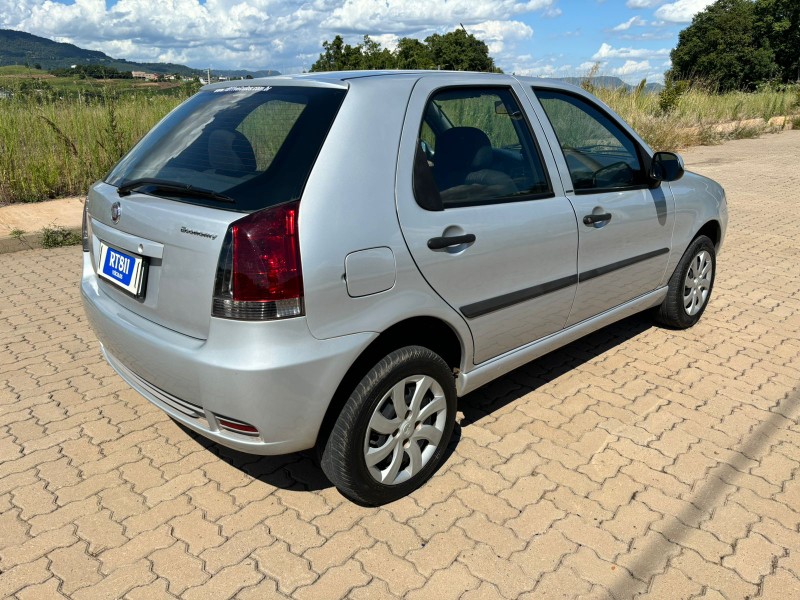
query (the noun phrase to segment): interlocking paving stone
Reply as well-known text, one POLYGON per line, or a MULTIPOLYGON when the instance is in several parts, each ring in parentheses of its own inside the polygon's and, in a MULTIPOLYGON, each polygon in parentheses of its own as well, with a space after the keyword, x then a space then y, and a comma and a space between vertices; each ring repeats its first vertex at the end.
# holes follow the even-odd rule
POLYGON ((688 167, 719 180, 727 190, 731 220, 711 304, 699 324, 687 332, 654 328, 646 315, 632 317, 519 369, 460 401, 460 438, 447 462, 430 483, 398 503, 375 509, 355 506, 332 489, 307 454, 267 458, 245 456, 218 447, 181 428, 126 386, 105 363, 83 313, 79 295, 80 247, 0 254, 0 597, 143 598, 434 598, 438 599, 591 598, 800 598, 800 391, 800 221, 795 217, 800 203, 800 131, 686 151, 688 167))

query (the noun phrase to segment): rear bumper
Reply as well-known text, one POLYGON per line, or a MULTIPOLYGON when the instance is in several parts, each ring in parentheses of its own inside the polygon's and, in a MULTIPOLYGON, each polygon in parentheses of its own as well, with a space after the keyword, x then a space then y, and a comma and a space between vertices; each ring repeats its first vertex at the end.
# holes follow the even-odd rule
POLYGON ((89 256, 85 252, 81 290, 87 317, 102 346, 104 354, 109 363, 132 388, 185 426, 222 445, 253 454, 283 454, 312 447, 332 396, 349 367, 377 334, 363 333, 321 340, 312 337, 304 317, 268 322, 244 322, 212 318, 208 338, 201 340, 183 335, 147 320, 116 303, 104 293, 91 266, 89 256), (259 433, 255 436, 235 433, 219 428, 219 416, 254 425, 259 433))

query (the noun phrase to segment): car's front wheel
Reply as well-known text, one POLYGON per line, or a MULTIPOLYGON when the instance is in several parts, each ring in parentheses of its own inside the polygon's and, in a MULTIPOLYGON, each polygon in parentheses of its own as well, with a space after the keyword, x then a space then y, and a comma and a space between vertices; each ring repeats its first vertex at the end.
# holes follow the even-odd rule
POLYGON ((425 347, 407 346, 392 352, 375 365, 362 379, 350 396, 335 424, 322 453, 322 470, 344 495, 363 504, 380 505, 403 497, 427 481, 441 465, 446 456, 446 449, 454 428, 456 408, 456 392, 452 370, 440 356, 425 347))
POLYGON ((709 301, 713 287, 716 268, 716 255, 713 243, 707 236, 701 235, 692 242, 684 254, 669 282, 667 296, 656 310, 656 320, 666 326, 684 330, 694 325, 701 317, 709 301))

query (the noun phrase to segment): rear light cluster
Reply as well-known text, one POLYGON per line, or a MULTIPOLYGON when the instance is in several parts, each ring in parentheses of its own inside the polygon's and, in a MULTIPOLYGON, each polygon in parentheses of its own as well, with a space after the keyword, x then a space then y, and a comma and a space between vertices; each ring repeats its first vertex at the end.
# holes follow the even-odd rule
POLYGON ((303 290, 298 232, 299 202, 291 202, 252 214, 230 225, 223 243, 217 269, 214 291, 212 315, 218 317, 245 320, 271 320, 304 315, 303 290))

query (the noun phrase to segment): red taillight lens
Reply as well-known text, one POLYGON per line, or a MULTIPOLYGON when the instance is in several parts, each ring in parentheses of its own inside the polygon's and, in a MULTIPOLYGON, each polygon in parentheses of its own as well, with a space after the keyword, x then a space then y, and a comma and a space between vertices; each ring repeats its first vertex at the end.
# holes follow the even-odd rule
POLYGON ((229 227, 220 256, 215 285, 213 312, 214 316, 237 319, 256 320, 284 318, 303 315, 303 291, 298 232, 299 202, 292 202, 252 214, 234 223, 229 227))

